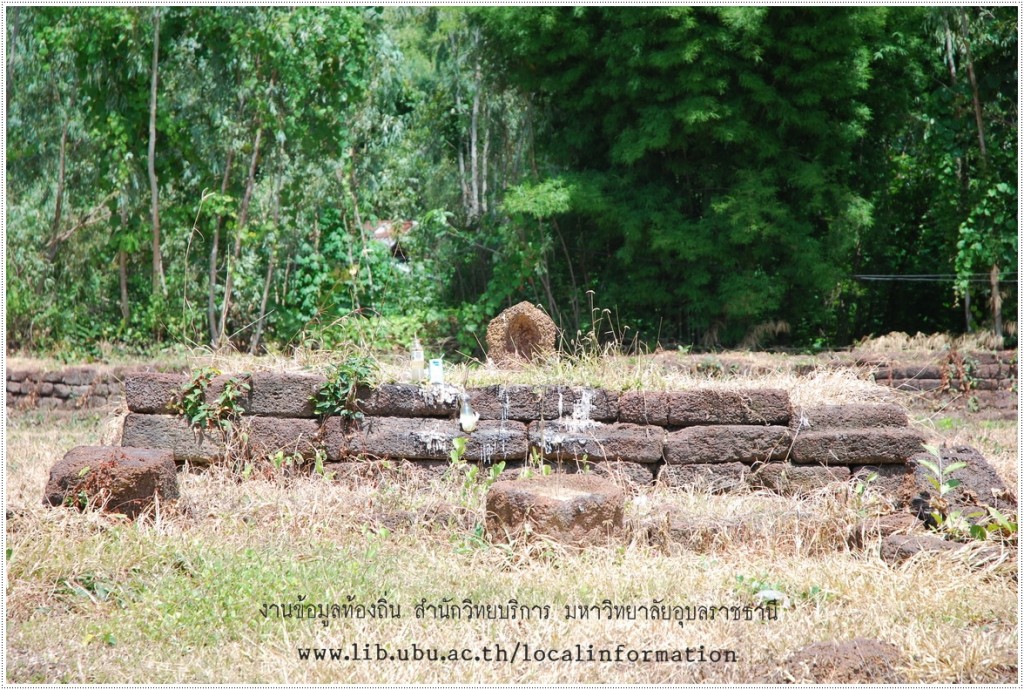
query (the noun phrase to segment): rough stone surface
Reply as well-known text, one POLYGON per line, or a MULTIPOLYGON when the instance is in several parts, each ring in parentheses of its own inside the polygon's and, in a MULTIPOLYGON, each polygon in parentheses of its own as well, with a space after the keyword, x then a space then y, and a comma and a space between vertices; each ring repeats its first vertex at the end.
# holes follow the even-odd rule
POLYGON ((800 649, 788 657, 770 681, 779 682, 829 684, 891 684, 904 682, 905 678, 899 667, 903 662, 899 649, 891 644, 871 639, 857 638, 847 641, 816 642, 800 649))
POLYGON ((668 422, 669 399, 667 393, 659 392, 630 391, 620 394, 618 401, 619 411, 619 421, 633 424, 667 426, 668 422))
POLYGON ((383 384, 374 390, 364 389, 360 391, 356 401, 357 409, 364 414, 370 416, 401 417, 449 417, 458 412, 461 402, 461 392, 457 387, 449 385, 437 385, 421 386, 410 384, 383 384))
POLYGON ((319 426, 315 420, 309 419, 261 417, 246 417, 240 427, 247 435, 247 448, 251 458, 264 458, 275 454, 280 451, 287 455, 298 454, 305 458, 313 458, 319 445, 319 426))
POLYGON ((497 385, 467 390, 471 404, 482 419, 508 419, 522 421, 568 417, 579 420, 614 421, 618 416, 618 396, 613 392, 598 389, 564 386, 533 386, 515 384, 506 386, 497 385))
MULTIPOLYGON (((899 390, 920 392, 937 391, 943 388, 943 381, 939 379, 893 379, 887 384, 894 388, 899 390)), ((958 387, 958 381, 949 381, 950 385, 954 387, 958 387)))
POLYGON ((188 381, 186 376, 178 374, 152 373, 141 373, 127 376, 125 380, 125 396, 127 405, 130 412, 149 414, 173 414, 175 401, 188 381))
POLYGON ((557 328, 551 318, 541 310, 527 302, 522 302, 503 311, 490 322, 486 334, 487 356, 497 366, 503 368, 513 367, 550 356, 555 352, 557 328))
POLYGON ((772 459, 780 460, 786 458, 790 445, 790 433, 788 428, 776 426, 721 425, 715 426, 689 427, 669 433, 665 445, 665 461, 669 464, 692 464, 738 462, 750 463, 772 459))
POLYGON ((906 505, 909 500, 909 496, 912 491, 913 466, 909 465, 898 464, 896 465, 869 465, 851 466, 851 479, 855 481, 864 481, 869 489, 879 493, 898 505, 906 505), (875 478, 869 481, 869 476, 874 472, 875 478))
POLYGON ((460 430, 457 420, 425 419, 414 420, 399 418, 367 418, 349 426, 348 434, 342 421, 334 422, 334 417, 325 424, 324 436, 329 460, 361 455, 374 457, 415 460, 448 460, 453 446, 453 440, 460 437, 468 439, 464 460, 490 462, 525 459, 527 455, 527 437, 525 424, 512 421, 481 420, 474 431, 468 434, 460 430))
POLYGON ((132 413, 125 417, 121 445, 125 447, 170 449, 173 453, 175 462, 179 464, 186 462, 197 465, 209 465, 223 458, 225 446, 223 438, 217 431, 204 432, 198 435, 181 416, 157 415, 147 415, 132 413))
POLYGON ((716 493, 735 490, 745 486, 747 477, 751 469, 748 465, 738 462, 728 462, 726 463, 666 465, 662 467, 658 475, 658 483, 670 487, 680 487, 689 488, 716 493))
POLYGON ((104 511, 122 513, 133 518, 151 506, 157 494, 161 501, 176 499, 179 495, 174 461, 171 451, 164 450, 102 446, 96 447, 80 446, 72 449, 51 468, 43 502, 54 506, 69 505, 84 507, 83 497, 90 503, 101 504, 104 511))
POLYGON ((593 544, 605 544, 622 533, 625 495, 623 490, 610 481, 591 475, 561 474, 514 481, 497 481, 487 492, 485 527, 492 539, 501 540, 520 537, 528 530, 530 534, 541 535, 568 545, 582 547, 593 544))
POLYGON ((782 495, 797 495, 814 492, 835 483, 846 481, 851 477, 849 467, 828 467, 816 465, 798 465, 786 463, 766 463, 757 467, 750 477, 751 485, 768 489, 782 495))
MULTIPOLYGON (((944 499, 951 508, 969 512, 976 510, 987 514, 986 506, 991 506, 1005 513, 1016 511, 1018 499, 1002 480, 989 462, 976 450, 970 446, 940 447, 943 468, 955 462, 966 462, 967 466, 953 472, 950 476, 960 481, 960 485, 947 494, 944 499)), ((935 488, 926 480, 932 473, 917 461, 922 459, 935 462, 935 457, 925 452, 916 454, 909 460, 913 471, 913 482, 909 492, 914 497, 929 498, 935 494, 935 488)))
POLYGON ((830 431, 805 431, 798 434, 793 444, 791 460, 800 463, 812 463, 850 465, 901 464, 921 449, 922 437, 912 429, 853 429, 830 431))
POLYGON ((792 411, 788 393, 784 390, 760 389, 730 391, 703 389, 699 390, 668 393, 668 424, 674 426, 688 426, 710 424, 739 425, 786 425, 790 422, 792 411))
POLYGON ((205 392, 205 400, 207 404, 214 404, 223 393, 228 382, 234 380, 240 394, 235 400, 236 410, 244 414, 249 414, 251 409, 251 377, 247 375, 218 375, 211 380, 205 392), (244 386, 250 386, 247 391, 244 386))
POLYGON ((921 553, 930 553, 947 552, 955 550, 959 546, 934 535, 927 535, 891 534, 883 539, 881 544, 880 557, 889 564, 897 564, 921 553))
POLYGON ((252 375, 250 398, 251 414, 263 416, 290 417, 315 417, 314 399, 326 380, 324 376, 309 374, 279 373, 261 372, 252 375))
POLYGON ((810 407, 798 411, 794 416, 794 422, 798 422, 801 428, 809 430, 819 430, 849 428, 868 428, 907 427, 908 421, 906 413, 900 406, 892 404, 849 404, 847 405, 830 405, 810 407))
POLYGON ((867 544, 897 534, 906 534, 921 530, 923 526, 920 520, 912 513, 900 512, 887 515, 869 518, 861 521, 854 526, 850 536, 850 545, 855 548, 862 548, 867 544))
POLYGON ((69 386, 80 385, 88 385, 93 383, 97 376, 97 371, 90 367, 73 367, 68 369, 64 370, 62 378, 63 382, 69 386))
POLYGON ((665 431, 658 427, 613 423, 578 424, 557 420, 541 422, 532 422, 529 426, 530 445, 540 448, 543 458, 551 460, 581 460, 585 457, 591 461, 614 460, 625 460, 642 463, 654 463, 661 460, 665 431))
POLYGON ((657 466, 652 464, 621 461, 605 461, 595 463, 589 466, 589 470, 593 475, 605 478, 627 488, 652 485, 655 481, 657 466))

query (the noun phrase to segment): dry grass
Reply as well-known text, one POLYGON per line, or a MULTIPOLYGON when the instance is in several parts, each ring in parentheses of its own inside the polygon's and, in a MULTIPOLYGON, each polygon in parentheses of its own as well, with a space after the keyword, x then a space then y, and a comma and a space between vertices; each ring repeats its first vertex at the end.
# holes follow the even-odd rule
MULTIPOLYGON (((883 336, 865 338, 856 344, 853 352, 868 353, 890 353, 933 354, 951 350, 966 351, 989 350, 1001 350, 1004 346, 1002 341, 991 332, 985 331, 953 337, 948 334, 928 334, 918 333, 912 336, 902 332, 893 332, 883 336)), ((1013 333, 1016 329, 1014 324, 1013 333)))
MULTIPOLYGON (((8 682, 141 683, 764 683, 792 651, 815 641, 867 637, 894 643, 903 653, 901 672, 909 683, 1016 683, 1018 638, 1016 567, 973 566, 965 553, 918 557, 895 568, 878 559, 876 543, 861 551, 846 546, 851 526, 874 506, 835 490, 797 499, 754 492, 721 496, 650 488, 632 496, 628 509, 631 538, 619 546, 573 553, 548 543, 490 545, 475 533, 483 513, 481 488, 389 471, 364 484, 348 485, 315 477, 242 480, 224 468, 181 474, 182 500, 137 524, 91 512, 44 508, 39 503, 48 467, 74 444, 99 442, 105 421, 96 415, 23 413, 7 419, 7 505, 16 515, 7 521, 8 682), (298 661, 298 648, 370 645, 452 648, 514 647, 517 641, 544 648, 695 648, 736 650, 737 663, 407 662, 298 661), (617 604, 740 605, 753 603, 752 580, 782 591, 792 603, 771 623, 566 620, 565 606, 611 601, 617 604), (263 618, 261 604, 295 602, 300 594, 313 603, 372 602, 383 596, 402 607, 402 619, 335 621, 328 627, 304 620, 263 618), (413 610, 422 599, 437 604, 443 600, 551 605, 549 620, 511 621, 418 619, 413 610), (691 527, 683 544, 660 541, 651 526, 670 511, 691 527)), ((746 384, 787 388, 797 404, 885 398, 889 392, 844 374, 822 372, 803 380, 782 371, 746 384)), ((953 425, 926 418, 918 421, 935 438, 978 445, 1008 478, 1017 466, 1010 439, 1017 425, 953 425)), ((737 386, 742 380, 702 379, 689 374, 661 382, 640 363, 613 380, 662 389, 692 385, 737 386)), ((616 376, 589 365, 561 370, 568 382, 591 383, 591 375, 616 376)), ((524 383, 544 382, 545 369, 518 373, 524 383)), ((493 382, 486 371, 469 372, 467 383, 493 382)))

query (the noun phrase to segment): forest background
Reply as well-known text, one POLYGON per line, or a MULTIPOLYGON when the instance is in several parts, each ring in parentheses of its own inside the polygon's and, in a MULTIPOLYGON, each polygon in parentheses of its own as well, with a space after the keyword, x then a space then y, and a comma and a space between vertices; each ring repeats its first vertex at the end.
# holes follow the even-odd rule
POLYGON ((6 305, 8 350, 87 359, 177 345, 276 351, 357 343, 378 348, 405 347, 415 335, 452 354, 479 355, 483 329, 502 308, 524 299, 542 305, 568 335, 591 326, 595 305, 608 308, 624 337, 684 347, 840 347, 871 333, 992 329, 1010 345, 1016 342, 1018 8, 948 7, 389 8, 8 7, 6 11, 6 305), (377 229, 388 229, 397 247, 374 238, 377 229))

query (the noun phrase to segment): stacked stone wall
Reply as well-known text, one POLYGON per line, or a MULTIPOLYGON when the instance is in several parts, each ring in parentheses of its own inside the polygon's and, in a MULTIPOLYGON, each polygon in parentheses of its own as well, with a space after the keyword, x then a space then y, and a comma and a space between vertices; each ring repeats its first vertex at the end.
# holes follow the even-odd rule
MULTIPOLYGON (((532 458, 573 470, 588 469, 598 473, 620 472, 634 481, 674 485, 709 484, 722 488, 750 482, 766 488, 795 491, 850 477, 865 466, 903 467, 921 448, 921 436, 909 428, 904 411, 893 405, 825 406, 794 410, 786 391, 770 389, 727 390, 703 389, 669 392, 617 392, 580 387, 511 385, 467 389, 467 394, 480 419, 471 433, 462 432, 457 416, 463 391, 455 387, 388 384, 359 392, 355 405, 362 418, 316 417, 311 399, 326 380, 319 375, 259 373, 248 378, 249 391, 238 403, 240 414, 227 434, 218 429, 198 433, 181 415, 169 414, 173 397, 188 383, 185 375, 141 374, 126 378, 127 411, 122 438, 122 446, 169 449, 178 464, 208 465, 226 458, 256 460, 281 452, 311 459, 318 453, 340 469, 367 460, 405 460, 431 467, 448 460, 455 438, 466 439, 465 461, 487 464, 501 462, 516 468, 532 458)), ((216 380, 207 391, 208 402, 214 400, 216 380)))
POLYGON ((122 381, 126 373, 122 370, 103 370, 91 367, 73 367, 68 369, 47 371, 24 369, 8 369, 6 379, 6 407, 17 409, 71 410, 92 409, 116 406, 123 399, 122 381))

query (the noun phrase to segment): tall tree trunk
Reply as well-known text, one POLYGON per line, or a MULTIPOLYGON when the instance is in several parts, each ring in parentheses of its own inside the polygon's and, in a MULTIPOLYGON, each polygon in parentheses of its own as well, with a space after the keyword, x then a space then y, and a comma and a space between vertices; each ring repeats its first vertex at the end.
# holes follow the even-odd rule
POLYGON ((120 309, 123 321, 127 323, 130 317, 130 309, 127 282, 127 258, 125 250, 121 249, 118 253, 120 300, 120 309))
MULTIPOLYGON (((219 335, 216 307, 217 268, 219 251, 219 241, 224 219, 222 214, 217 217, 212 240, 209 263, 208 296, 207 312, 211 346, 217 346, 219 335)), ((233 148, 229 148, 227 155, 224 174, 221 187, 221 195, 225 195, 228 187, 234 152, 233 148)))
MULTIPOLYGON (((52 236, 56 241, 59 231, 62 218, 64 193, 65 189, 66 155, 68 128, 68 124, 66 120, 63 125, 60 143, 59 152, 57 187, 54 217, 52 222, 51 231, 52 236)), ((52 252, 50 258, 51 262, 56 252, 52 252)), ((54 243, 54 249, 56 249, 56 243, 54 243)))
POLYGON ((246 187, 240 207, 233 252, 228 261, 219 327, 219 338, 218 343, 222 346, 225 342, 225 334, 228 312, 231 304, 233 285, 232 272, 240 256, 243 236, 247 221, 248 212, 255 184, 255 176, 259 158, 262 136, 262 122, 257 118, 255 135, 252 154, 246 182, 246 187))
POLYGON ((250 345, 249 353, 253 355, 257 353, 262 332, 268 299, 277 257, 276 246, 271 249, 264 285, 259 314, 256 324, 256 329, 250 345))
POLYGON ((484 138, 481 162, 481 177, 480 206, 482 213, 486 214, 488 210, 487 194, 488 188, 488 166, 490 143, 490 127, 485 116, 484 129, 484 138))
POLYGON ((20 7, 14 5, 11 9, 11 30, 7 49, 5 104, 7 113, 10 109, 10 95, 12 90, 13 84, 14 69, 18 35, 20 24, 20 7))
POLYGON ((961 37, 964 48, 967 65, 968 77, 972 92, 972 97, 983 170, 987 165, 987 153, 985 141, 983 119, 979 93, 968 36, 968 28, 966 14, 966 10, 960 9, 961 37))
POLYGON ((478 127, 480 104, 480 66, 478 61, 474 73, 474 90, 471 113, 469 153, 470 163, 470 198, 469 215, 471 220, 475 221, 480 216, 480 209, 478 135, 478 127))
POLYGON ((158 75, 160 8, 155 8, 154 12, 153 29, 153 47, 151 77, 151 89, 149 131, 148 168, 151 193, 151 201, 153 272, 152 280, 154 293, 158 290, 166 297, 167 291, 163 268, 160 241, 159 194, 158 180, 155 169, 156 128, 158 75))
POLYGON ((1003 335, 1002 308, 1002 298, 1000 292, 1000 279, 999 281, 1000 270, 998 264, 993 264, 990 273, 991 297, 991 306, 993 315, 994 331, 997 338, 1002 339, 1003 335))

